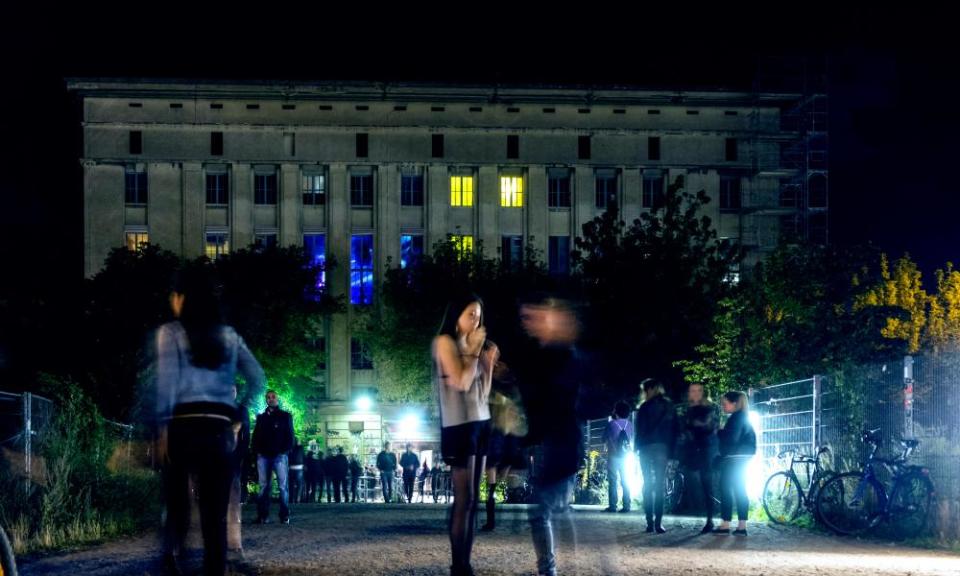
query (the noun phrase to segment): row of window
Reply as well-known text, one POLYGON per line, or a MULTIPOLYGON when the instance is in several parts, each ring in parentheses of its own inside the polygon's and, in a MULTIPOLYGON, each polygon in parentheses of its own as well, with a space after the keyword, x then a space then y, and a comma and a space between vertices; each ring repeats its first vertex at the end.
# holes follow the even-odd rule
MULTIPOLYGON (((359 159, 369 158, 369 134, 359 132, 355 137, 355 157, 359 159)), ((582 134, 577 141, 578 159, 590 161, 592 154, 592 136, 582 134)), ((143 131, 129 131, 128 152, 132 155, 143 155, 143 131)), ((224 132, 210 132, 210 156, 224 156, 224 132)), ((649 136, 647 143, 647 160, 661 161, 661 136, 649 136)), ((443 134, 431 134, 431 158, 445 158, 445 139, 443 134)), ((520 135, 508 135, 506 143, 506 159, 520 159, 520 135)), ((725 138, 724 161, 731 162, 738 161, 739 140, 735 138, 725 138)), ((296 157, 296 133, 285 132, 282 137, 286 156, 296 157)))
MULTIPOLYGON (((572 202, 570 170, 551 170, 547 180, 548 206, 552 208, 570 208, 572 202)), ((616 170, 597 170, 595 176, 595 207, 602 210, 618 204, 618 175, 616 170)), ((350 179, 350 197, 352 207, 368 208, 374 205, 373 174, 351 174, 350 179)), ((663 202, 665 181, 662 171, 644 171, 641 203, 643 208, 656 208, 663 202)), ((475 176, 455 175, 450 177, 450 207, 470 207, 474 205, 475 176)), ((326 203, 327 183, 325 174, 305 174, 302 179, 302 203, 308 206, 320 206, 326 203)), ((522 176, 500 176, 500 207, 521 208, 524 204, 524 180, 522 176)), ((423 206, 425 200, 423 175, 404 173, 401 177, 401 206, 423 206)), ((738 175, 721 175, 719 205, 723 210, 737 210, 742 206, 741 179, 738 175)), ((275 173, 254 174, 254 203, 258 205, 276 205, 278 201, 277 177, 275 173)), ((206 174, 206 204, 223 206, 229 204, 229 179, 226 172, 206 174)), ((126 173, 125 200, 127 204, 147 204, 147 185, 146 172, 129 168, 126 173)), ((812 194, 811 198, 819 198, 820 194, 812 194)))

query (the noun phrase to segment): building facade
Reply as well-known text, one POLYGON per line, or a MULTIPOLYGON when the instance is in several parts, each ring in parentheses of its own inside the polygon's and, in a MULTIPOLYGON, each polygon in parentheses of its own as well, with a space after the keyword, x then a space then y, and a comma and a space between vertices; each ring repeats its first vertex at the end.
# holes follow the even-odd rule
MULTIPOLYGON (((583 224, 615 205, 628 223, 656 205, 668 184, 682 175, 688 191, 704 190, 713 200, 706 209, 722 237, 742 244, 747 250, 746 266, 763 258, 785 234, 826 242, 828 206, 826 96, 819 94, 556 88, 520 88, 382 84, 217 82, 111 79, 70 79, 67 86, 82 102, 85 273, 94 276, 111 248, 153 243, 186 257, 212 257, 249 245, 302 245, 317 262, 331 257, 341 264, 325 274, 325 290, 347 296, 351 310, 328 321, 324 346, 327 356, 315 407, 319 433, 332 442, 350 437, 374 444, 404 428, 404 407, 385 407, 359 416, 352 399, 377 386, 376 370, 351 331, 353 307, 369 305, 387 262, 406 265, 438 241, 454 236, 466 249, 481 241, 487 254, 517 259, 529 245, 543 253, 553 274, 568 273, 570 252, 583 224)), ((427 432, 404 431, 413 439, 433 439, 427 432)))

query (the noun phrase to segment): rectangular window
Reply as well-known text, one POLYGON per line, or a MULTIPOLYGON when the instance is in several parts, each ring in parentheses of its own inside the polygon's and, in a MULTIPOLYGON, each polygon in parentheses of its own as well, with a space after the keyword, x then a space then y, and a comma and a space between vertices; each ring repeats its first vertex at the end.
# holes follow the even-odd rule
POLYGON ((642 207, 647 208, 658 208, 663 205, 664 195, 664 179, 662 173, 645 171, 643 175, 642 207))
POLYGON ((507 159, 519 159, 519 135, 508 135, 507 140, 507 159))
POLYGON ((735 138, 726 138, 725 143, 725 160, 729 162, 734 162, 738 160, 738 140, 735 138))
POLYGON ((125 171, 125 204, 141 204, 145 205, 147 202, 147 175, 145 169, 129 167, 125 171))
POLYGON ((254 237, 254 250, 261 251, 276 248, 278 238, 276 233, 257 233, 254 237))
POLYGON ((783 208, 797 208, 800 195, 800 187, 794 184, 788 183, 781 183, 781 186, 779 196, 779 206, 783 208))
POLYGON ((373 249, 373 234, 362 234, 351 236, 350 271, 351 282, 350 289, 350 299, 352 304, 366 305, 372 303, 373 291, 374 260, 373 249))
POLYGON ((432 137, 432 158, 444 158, 444 134, 433 134, 432 137))
POLYGON ((421 235, 411 235, 401 235, 400 247, 401 251, 400 258, 400 263, 401 269, 417 265, 422 257, 424 249, 424 237, 421 235))
POLYGON ((450 182, 451 194, 451 206, 462 207, 466 207, 473 206, 473 198, 474 180, 473 176, 451 176, 450 182))
POLYGON ((473 236, 469 235, 451 235, 450 239, 453 244, 459 258, 463 258, 473 253, 474 245, 473 236))
POLYGON ((401 174, 401 206, 423 206, 424 202, 423 185, 423 176, 419 174, 401 174))
POLYGON ((205 241, 205 256, 211 260, 215 260, 229 253, 229 235, 225 232, 219 232, 217 233, 207 233, 205 241))
POLYGON ((210 154, 213 156, 222 156, 224 152, 224 143, 223 132, 211 132, 210 149, 210 154))
POLYGON ((605 209, 617 206, 617 176, 615 172, 611 171, 597 171, 595 180, 596 192, 595 204, 597 209, 605 209))
POLYGON ((351 368, 355 370, 369 370, 373 369, 372 357, 368 348, 364 342, 355 338, 351 338, 351 368))
POLYGON ((312 173, 314 174, 304 174, 302 178, 303 185, 302 194, 302 200, 304 205, 320 206, 325 204, 326 190, 326 180, 324 174, 312 173))
POLYGON ((571 181, 570 172, 567 170, 552 170, 548 172, 548 207, 553 208, 567 208, 571 207, 571 196, 570 189, 571 181))
POLYGON ((137 252, 146 247, 149 243, 149 236, 147 232, 126 232, 125 237, 125 244, 127 249, 133 252, 137 252))
POLYGON ((351 174, 350 180, 351 205, 354 207, 369 208, 373 207, 373 176, 370 174, 351 174))
POLYGON ((356 150, 355 150, 357 158, 368 158, 368 134, 364 133, 360 133, 356 135, 356 150))
POLYGON ((661 141, 660 137, 648 137, 648 160, 661 160, 661 141))
POLYGON ((735 211, 740 209, 742 204, 741 179, 736 176, 721 176, 720 183, 719 205, 720 211, 735 211))
POLYGON ((501 200, 500 201, 501 207, 523 207, 523 178, 519 176, 501 176, 500 183, 501 200))
POLYGON ((138 155, 142 154, 142 131, 129 131, 129 153, 132 155, 138 155))
POLYGON ((587 160, 591 158, 591 136, 578 136, 578 159, 584 160, 585 159, 587 160))
POLYGON ((501 261, 503 266, 510 268, 518 268, 522 266, 524 260, 523 247, 523 241, 522 236, 514 235, 502 237, 501 250, 501 261))
POLYGON ((228 175, 225 173, 206 173, 206 204, 211 205, 227 205, 229 201, 228 175))
POLYGON ((275 172, 270 174, 254 174, 254 199, 256 205, 277 205, 277 180, 275 172))
POLYGON ((548 243, 548 270, 551 275, 564 275, 569 274, 570 268, 570 236, 550 236, 548 243))
POLYGON ((325 244, 325 234, 304 234, 303 238, 304 248, 304 253, 310 266, 316 269, 317 273, 316 282, 316 289, 322 292, 325 286, 325 263, 326 259, 325 244))

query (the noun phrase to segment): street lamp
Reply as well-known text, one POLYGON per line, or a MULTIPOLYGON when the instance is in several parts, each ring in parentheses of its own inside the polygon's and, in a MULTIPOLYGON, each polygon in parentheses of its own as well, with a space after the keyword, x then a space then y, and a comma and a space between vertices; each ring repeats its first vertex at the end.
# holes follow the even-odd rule
POLYGON ((368 396, 359 396, 355 401, 355 405, 356 409, 362 412, 367 412, 371 410, 373 403, 372 399, 368 396))

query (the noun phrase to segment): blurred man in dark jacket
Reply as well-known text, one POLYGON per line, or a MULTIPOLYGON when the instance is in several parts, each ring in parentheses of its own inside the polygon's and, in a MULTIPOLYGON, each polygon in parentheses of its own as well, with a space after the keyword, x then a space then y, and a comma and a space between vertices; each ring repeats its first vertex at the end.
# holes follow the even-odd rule
POLYGON ((267 406, 263 413, 257 415, 253 438, 253 449, 257 456, 257 460, 260 489, 258 504, 258 523, 265 523, 269 521, 270 493, 272 474, 276 475, 280 493, 280 518, 282 523, 289 524, 288 461, 288 455, 294 444, 294 437, 292 417, 290 413, 279 408, 279 399, 276 391, 270 390, 266 394, 267 406))

